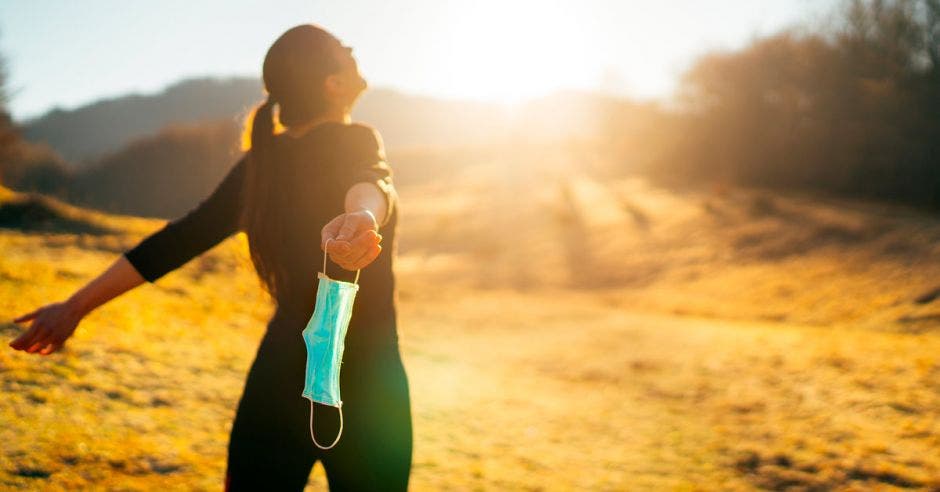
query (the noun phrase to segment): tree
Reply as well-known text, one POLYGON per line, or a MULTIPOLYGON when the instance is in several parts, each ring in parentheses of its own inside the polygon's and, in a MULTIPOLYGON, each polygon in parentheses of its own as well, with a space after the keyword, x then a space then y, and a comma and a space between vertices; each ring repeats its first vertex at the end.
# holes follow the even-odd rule
POLYGON ((11 159, 18 141, 18 135, 15 131, 11 116, 7 110, 8 96, 6 89, 7 72, 5 58, 0 54, 0 185, 4 185, 4 174, 5 164, 11 159))
POLYGON ((691 181, 710 179, 779 188, 809 188, 848 195, 903 201, 940 209, 940 59, 940 0, 847 0, 841 8, 835 29, 807 34, 786 31, 757 40, 742 50, 710 53, 697 60, 682 79, 681 90, 687 114, 673 162, 664 162, 661 173, 684 176, 691 181))

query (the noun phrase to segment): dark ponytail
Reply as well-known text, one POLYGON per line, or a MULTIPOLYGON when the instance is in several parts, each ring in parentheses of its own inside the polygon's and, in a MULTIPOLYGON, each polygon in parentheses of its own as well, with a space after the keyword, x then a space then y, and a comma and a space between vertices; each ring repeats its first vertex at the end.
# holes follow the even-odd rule
POLYGON ((241 147, 247 154, 240 225, 247 235, 251 260, 255 267, 263 287, 275 301, 290 283, 289 272, 279 270, 278 259, 285 254, 281 249, 286 242, 284 238, 287 232, 284 221, 276 219, 272 215, 287 210, 286 195, 281 188, 292 178, 277 164, 275 131, 301 125, 323 114, 329 108, 322 88, 327 77, 343 68, 335 54, 342 46, 338 39, 321 27, 311 24, 303 24, 290 29, 280 36, 268 50, 262 68, 262 77, 268 97, 263 103, 257 106, 245 124, 241 147), (277 109, 275 121, 275 104, 277 109))
POLYGON ((279 195, 275 189, 273 174, 271 170, 274 135, 273 107, 276 102, 271 95, 255 109, 250 121, 250 146, 247 159, 243 193, 244 199, 240 217, 241 228, 247 233, 251 260, 255 267, 264 288, 275 299, 278 291, 278 279, 284 279, 283 272, 276 272, 276 264, 264 260, 269 257, 261 252, 269 252, 279 244, 276 222, 265 216, 265 210, 277 209, 275 202, 279 195))

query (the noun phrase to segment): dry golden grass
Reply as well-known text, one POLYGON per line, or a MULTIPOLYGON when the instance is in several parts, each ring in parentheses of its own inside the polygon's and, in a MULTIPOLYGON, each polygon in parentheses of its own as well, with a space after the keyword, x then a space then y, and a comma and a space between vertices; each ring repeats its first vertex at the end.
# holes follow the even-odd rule
MULTIPOLYGON (((936 220, 907 210, 745 190, 719 194, 668 192, 634 178, 600 183, 568 170, 564 156, 533 156, 539 170, 497 161, 455 172, 452 179, 402 186, 402 222, 398 263, 401 346, 411 385, 415 427, 413 489, 636 490, 940 490, 940 342, 932 258, 940 228, 936 220)), ((240 234, 151 286, 140 287, 89 315, 64 351, 45 358, 0 349, 0 488, 221 489, 229 427, 244 379, 270 312, 247 261, 244 237, 240 234)), ((0 231, 0 307, 8 319, 38 305, 66 297, 159 222, 100 215, 117 232, 94 235, 0 231)), ((309 489, 325 489, 323 469, 316 465, 309 489)), ((0 331, 10 340, 21 328, 5 322, 0 331)))

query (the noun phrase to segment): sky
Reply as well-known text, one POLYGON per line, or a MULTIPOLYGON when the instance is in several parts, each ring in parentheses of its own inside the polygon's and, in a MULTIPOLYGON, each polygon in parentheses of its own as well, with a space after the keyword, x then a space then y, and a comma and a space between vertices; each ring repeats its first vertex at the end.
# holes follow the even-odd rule
POLYGON ((56 107, 68 109, 100 99, 131 93, 154 93, 183 78, 202 76, 259 76, 266 50, 282 32, 297 24, 314 23, 327 29, 352 48, 368 85, 437 97, 517 103, 562 89, 597 90, 643 99, 668 99, 681 74, 698 55, 711 50, 731 50, 745 46, 756 37, 771 34, 794 24, 823 25, 840 0, 372 0, 295 0, 277 1, 199 0, 121 1, 109 0, 0 0, 0 53, 6 61, 8 105, 15 120, 23 122, 56 107))

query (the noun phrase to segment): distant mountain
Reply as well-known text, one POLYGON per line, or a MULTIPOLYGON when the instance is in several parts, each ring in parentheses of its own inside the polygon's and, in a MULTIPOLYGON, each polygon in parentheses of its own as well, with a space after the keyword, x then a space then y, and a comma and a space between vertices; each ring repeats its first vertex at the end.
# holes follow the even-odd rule
POLYGON ((190 209, 211 192, 242 153, 237 146, 240 128, 228 118, 198 124, 170 125, 154 135, 134 140, 116 152, 109 153, 80 171, 75 172, 70 184, 68 202, 120 214, 169 218, 178 217, 190 209))
POLYGON ((170 123, 188 123, 229 118, 236 119, 238 114, 250 108, 262 95, 261 82, 250 78, 199 78, 182 81, 169 87, 161 93, 149 95, 133 94, 99 101, 71 110, 56 109, 23 125, 23 135, 29 141, 46 143, 76 167, 81 168, 104 153, 116 150, 131 141, 155 133, 170 123))
MULTIPOLYGON (((525 137, 526 139, 555 138, 569 134, 596 134, 598 121, 598 109, 608 98, 591 93, 562 92, 531 101, 512 109, 496 103, 440 99, 408 94, 385 88, 374 88, 365 92, 352 113, 353 120, 366 122, 379 129, 387 149, 419 146, 440 147, 476 145, 525 137)), ((189 124, 228 119, 237 125, 263 97, 262 87, 256 78, 201 78, 182 81, 157 94, 147 95, 135 94, 103 100, 71 110, 54 110, 24 125, 24 136, 30 141, 48 144, 76 169, 84 169, 106 153, 116 151, 132 141, 152 135, 171 124, 189 124)))

